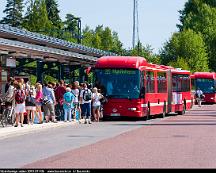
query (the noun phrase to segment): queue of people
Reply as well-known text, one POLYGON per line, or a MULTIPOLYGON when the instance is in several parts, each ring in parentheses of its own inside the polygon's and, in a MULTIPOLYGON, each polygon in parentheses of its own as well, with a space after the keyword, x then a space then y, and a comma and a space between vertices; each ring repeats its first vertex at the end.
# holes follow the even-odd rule
POLYGON ((5 105, 14 107, 15 115, 15 120, 14 127, 18 127, 19 123, 23 128, 24 117, 24 113, 27 117, 27 124, 33 124, 36 116, 40 125, 44 122, 44 118, 46 123, 50 122, 56 123, 59 121, 76 121, 81 123, 80 119, 83 118, 84 120, 84 124, 91 124, 92 120, 98 122, 101 116, 101 104, 100 100, 103 96, 96 87, 92 89, 88 87, 88 83, 82 83, 80 85, 78 81, 76 81, 71 84, 67 84, 62 80, 58 83, 51 82, 43 84, 39 82, 34 85, 32 85, 28 82, 25 83, 23 79, 16 80, 10 77, 10 80, 6 86, 6 93, 4 96, 5 105), (42 113, 44 111, 44 117, 42 113))

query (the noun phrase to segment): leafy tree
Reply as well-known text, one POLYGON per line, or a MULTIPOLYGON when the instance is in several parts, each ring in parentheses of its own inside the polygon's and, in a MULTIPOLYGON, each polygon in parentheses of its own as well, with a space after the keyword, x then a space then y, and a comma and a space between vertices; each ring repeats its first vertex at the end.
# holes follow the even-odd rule
POLYGON ((160 64, 160 60, 159 56, 155 55, 153 52, 153 50, 150 45, 143 46, 141 42, 139 41, 137 45, 136 45, 134 49, 131 49, 125 52, 128 52, 124 55, 131 56, 139 56, 143 57, 150 63, 160 64))
POLYGON ((113 31, 112 36, 112 47, 110 51, 118 54, 121 55, 123 54, 123 45, 119 39, 118 34, 117 32, 113 31))
POLYGON ((93 46, 94 48, 101 49, 101 45, 102 43, 100 35, 97 33, 96 33, 92 41, 93 46))
POLYGON ((82 44, 86 46, 93 47, 94 32, 95 31, 89 28, 91 27, 87 26, 83 29, 82 34, 83 32, 83 37, 82 44))
POLYGON ((4 24, 8 24, 14 27, 20 27, 23 19, 22 13, 23 11, 23 0, 7 0, 7 2, 5 10, 3 11, 6 15, 7 16, 3 18, 0 23, 4 24))
POLYGON ((186 70, 190 70, 190 68, 188 64, 188 62, 186 62, 185 58, 181 57, 177 57, 177 60, 176 61, 172 61, 168 63, 168 65, 176 68, 180 68, 186 70))
POLYGON ((172 38, 166 43, 164 48, 161 52, 161 56, 162 64, 167 64, 171 63, 172 64, 177 64, 177 65, 182 67, 182 66, 187 68, 193 72, 198 71, 209 71, 208 64, 208 57, 206 51, 206 47, 201 34, 198 34, 191 30, 186 30, 179 33, 177 33, 173 34, 172 38), (183 64, 182 65, 179 63, 183 62, 183 64))
POLYGON ((180 15, 180 20, 181 24, 176 26, 182 31, 185 27, 185 23, 188 19, 187 18, 189 17, 198 15, 200 13, 200 9, 204 8, 201 6, 206 5, 211 8, 216 8, 216 0, 189 0, 189 1, 185 3, 185 5, 184 9, 179 11, 180 15))
POLYGON ((214 65, 216 62, 215 53, 216 55, 216 49, 215 45, 216 41, 216 27, 215 29, 216 23, 216 1, 214 0, 189 0, 185 5, 185 9, 179 13, 181 14, 180 18, 181 24, 179 26, 180 31, 187 29, 191 29, 197 33, 201 33, 202 35, 207 48, 207 52, 209 57, 209 66, 211 70, 216 71, 216 66, 214 65))
POLYGON ((113 40, 112 36, 112 32, 110 28, 106 27, 102 33, 101 39, 102 43, 101 42, 102 45, 101 46, 103 50, 111 50, 112 48, 113 40))
POLYGON ((107 51, 111 51, 121 55, 123 54, 123 49, 122 47, 123 45, 119 39, 118 36, 117 32, 111 30, 109 27, 103 28, 103 25, 100 25, 96 27, 95 30, 91 29, 87 26, 84 28, 83 33, 83 38, 82 43, 87 46, 92 47, 99 49, 101 49, 107 51))

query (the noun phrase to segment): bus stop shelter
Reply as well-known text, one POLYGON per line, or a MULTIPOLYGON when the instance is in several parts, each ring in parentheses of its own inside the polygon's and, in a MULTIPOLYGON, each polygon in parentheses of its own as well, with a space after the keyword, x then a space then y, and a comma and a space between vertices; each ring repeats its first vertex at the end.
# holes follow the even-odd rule
POLYGON ((99 57, 103 56, 116 55, 112 53, 97 49, 70 42, 56 38, 28 31, 24 29, 15 28, 8 25, 0 24, 0 88, 0 92, 4 92, 4 86, 10 76, 14 76, 18 75, 23 72, 36 75, 38 81, 43 81, 43 73, 49 73, 54 76, 58 79, 64 79, 66 75, 68 78, 72 78, 75 70, 79 69, 79 81, 83 82, 84 78, 84 70, 88 67, 94 65, 99 57), (34 61, 36 61, 36 69, 24 67, 26 64, 34 61), (57 69, 55 68, 52 67, 57 67, 57 69))

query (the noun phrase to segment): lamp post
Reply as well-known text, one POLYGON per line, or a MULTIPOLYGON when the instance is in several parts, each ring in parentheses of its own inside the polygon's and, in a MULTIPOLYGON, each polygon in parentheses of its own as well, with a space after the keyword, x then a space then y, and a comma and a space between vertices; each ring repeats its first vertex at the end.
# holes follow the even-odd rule
POLYGON ((81 22, 81 18, 79 17, 74 17, 73 19, 77 21, 77 27, 78 31, 76 36, 78 44, 81 44, 82 42, 82 33, 81 22))

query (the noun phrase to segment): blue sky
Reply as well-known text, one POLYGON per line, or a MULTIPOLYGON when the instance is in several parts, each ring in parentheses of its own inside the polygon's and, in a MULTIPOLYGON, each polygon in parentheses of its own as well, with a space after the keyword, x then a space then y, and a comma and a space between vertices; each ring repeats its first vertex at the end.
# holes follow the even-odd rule
MULTIPOLYGON (((71 13, 76 16, 81 17, 82 21, 82 27, 87 25, 94 29, 98 25, 103 24, 104 27, 108 26, 119 34, 119 37, 125 48, 132 47, 132 26, 133 0, 58 0, 61 18, 64 19, 66 13, 71 13)), ((141 41, 144 45, 149 44, 153 49, 156 54, 160 48, 162 48, 163 44, 171 37, 172 33, 176 32, 177 30, 176 24, 179 23, 179 15, 178 11, 183 9, 184 5, 187 0, 139 0, 139 36, 141 41)), ((0 18, 4 17, 3 11, 6 4, 6 0, 0 0, 0 18)))

